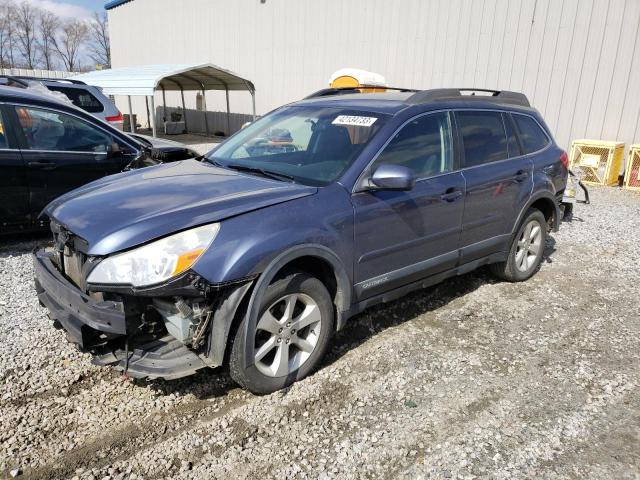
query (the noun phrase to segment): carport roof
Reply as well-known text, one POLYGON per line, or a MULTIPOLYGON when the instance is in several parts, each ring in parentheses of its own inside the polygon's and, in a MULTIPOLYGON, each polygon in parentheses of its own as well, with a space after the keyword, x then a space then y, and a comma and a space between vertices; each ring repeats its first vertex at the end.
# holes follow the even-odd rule
POLYGON ((112 0, 107 2, 104 6, 105 9, 108 10, 129 2, 133 0, 112 0))
POLYGON ((255 88, 252 82, 226 70, 212 64, 201 64, 197 65, 183 64, 157 64, 117 68, 105 70, 100 70, 76 75, 68 78, 79 80, 91 85, 101 87, 105 94, 112 95, 151 96, 156 89, 175 90, 229 90, 254 92, 255 88))

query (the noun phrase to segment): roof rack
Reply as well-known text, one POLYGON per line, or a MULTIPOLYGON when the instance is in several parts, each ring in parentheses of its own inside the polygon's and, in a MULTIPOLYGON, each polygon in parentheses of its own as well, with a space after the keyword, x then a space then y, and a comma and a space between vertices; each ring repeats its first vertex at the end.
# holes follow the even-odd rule
POLYGON ((31 76, 17 75, 0 75, 0 78, 6 77, 10 77, 14 79, 24 80, 39 81, 68 82, 66 83, 86 85, 84 84, 86 83, 79 80, 58 78, 51 78, 31 76))
POLYGON ((0 85, 5 86, 23 88, 28 88, 29 84, 25 81, 17 77, 12 76, 8 75, 0 75, 0 85))
POLYGON ((327 88, 319 90, 304 98, 304 99, 308 99, 320 97, 337 95, 362 93, 361 90, 368 89, 380 89, 403 92, 419 92, 419 90, 414 89, 397 87, 377 86, 359 86, 357 87, 347 87, 327 88))
POLYGON ((417 104, 441 100, 461 99, 462 96, 464 100, 487 100, 495 103, 499 103, 517 105, 527 107, 531 106, 527 97, 522 93, 503 90, 504 91, 478 88, 445 88, 441 89, 435 89, 419 91, 407 99, 407 103, 413 104, 417 104), (491 95, 476 95, 476 92, 488 93, 491 95), (462 93, 464 92, 472 92, 470 93, 462 93))

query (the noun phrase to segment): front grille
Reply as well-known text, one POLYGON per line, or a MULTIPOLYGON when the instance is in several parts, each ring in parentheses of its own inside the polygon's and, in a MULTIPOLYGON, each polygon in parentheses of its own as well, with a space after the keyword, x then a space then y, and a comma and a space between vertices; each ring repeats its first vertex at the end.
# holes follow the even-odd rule
POLYGON ((51 228, 53 235, 54 247, 58 255, 58 262, 56 262, 59 269, 65 276, 77 286, 82 288, 82 274, 84 265, 86 261, 86 256, 76 248, 85 246, 86 242, 73 234, 60 225, 52 221, 51 228))
POLYGON ((84 255, 74 251, 67 246, 62 254, 64 273, 67 278, 73 282, 76 286, 81 287, 82 281, 82 272, 85 260, 84 255))

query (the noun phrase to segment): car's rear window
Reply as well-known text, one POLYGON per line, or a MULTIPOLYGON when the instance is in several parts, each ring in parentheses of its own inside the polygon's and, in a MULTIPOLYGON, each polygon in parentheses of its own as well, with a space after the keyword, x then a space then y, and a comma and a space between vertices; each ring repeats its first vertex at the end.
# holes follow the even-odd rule
POLYGON ((538 151, 544 148, 550 141, 539 125, 534 119, 528 116, 524 115, 513 114, 512 117, 514 120, 519 131, 519 136, 526 154, 538 151))
POLYGON ((62 93, 67 96, 74 105, 90 113, 99 113, 104 111, 104 106, 95 96, 88 91, 84 89, 72 87, 67 87, 47 85, 47 89, 62 93))

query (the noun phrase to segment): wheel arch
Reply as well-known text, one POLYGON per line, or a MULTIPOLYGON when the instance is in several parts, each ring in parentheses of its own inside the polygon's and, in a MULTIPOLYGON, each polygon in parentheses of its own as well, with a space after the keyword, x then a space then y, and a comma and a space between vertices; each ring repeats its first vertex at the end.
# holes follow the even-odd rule
MULTIPOLYGON (((293 247, 282 253, 273 259, 255 281, 244 315, 248 315, 248 320, 245 324, 244 336, 255 327, 257 321, 260 299, 264 294, 267 288, 277 276, 291 269, 299 269, 319 278, 327 287, 332 297, 335 308, 335 322, 337 331, 343 326, 346 320, 346 314, 351 304, 352 286, 346 269, 336 254, 328 248, 321 245, 306 244, 293 247)), ((247 349, 244 356, 246 366, 253 364, 253 352, 247 349)))
POLYGON ((513 227, 512 234, 515 234, 516 231, 526 213, 531 207, 539 210, 542 212, 553 231, 557 231, 559 227, 560 217, 560 211, 556 199, 552 193, 547 191, 541 191, 543 192, 534 193, 521 210, 513 227))

